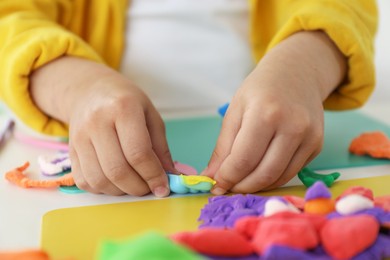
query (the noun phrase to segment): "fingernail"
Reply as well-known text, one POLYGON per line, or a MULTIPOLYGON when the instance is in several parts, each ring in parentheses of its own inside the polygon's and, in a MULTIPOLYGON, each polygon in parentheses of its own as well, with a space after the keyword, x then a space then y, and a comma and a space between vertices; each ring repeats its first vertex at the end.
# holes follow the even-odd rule
POLYGON ((170 191, 167 187, 163 186, 159 186, 154 189, 153 194, 157 197, 161 197, 159 198, 165 197, 169 195, 170 191))
POLYGON ((217 188, 212 189, 212 193, 215 195, 222 195, 226 193, 226 190, 223 189, 219 187, 215 187, 217 188))

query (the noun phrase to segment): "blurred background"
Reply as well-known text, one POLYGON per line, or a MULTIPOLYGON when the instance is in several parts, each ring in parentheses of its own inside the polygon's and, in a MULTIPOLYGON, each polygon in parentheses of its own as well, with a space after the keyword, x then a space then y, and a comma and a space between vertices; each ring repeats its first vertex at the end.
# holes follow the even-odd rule
POLYGON ((376 88, 368 103, 369 104, 376 103, 380 102, 390 104, 390 0, 377 0, 378 7, 379 11, 379 25, 376 40, 376 55, 375 59, 376 65, 377 83, 376 88))

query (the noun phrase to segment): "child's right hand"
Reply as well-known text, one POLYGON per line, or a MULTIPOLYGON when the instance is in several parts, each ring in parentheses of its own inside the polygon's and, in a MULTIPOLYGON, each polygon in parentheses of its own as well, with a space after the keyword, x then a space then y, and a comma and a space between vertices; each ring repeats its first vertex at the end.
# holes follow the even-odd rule
POLYGON ((175 172, 165 135, 165 128, 162 119, 146 95, 127 79, 117 72, 103 65, 72 57, 63 57, 37 70, 31 77, 31 94, 38 105, 44 112, 69 124, 70 128, 70 153, 73 174, 78 187, 89 192, 116 195, 127 194, 139 196, 152 192, 160 198, 169 195, 169 187, 165 170, 175 172))

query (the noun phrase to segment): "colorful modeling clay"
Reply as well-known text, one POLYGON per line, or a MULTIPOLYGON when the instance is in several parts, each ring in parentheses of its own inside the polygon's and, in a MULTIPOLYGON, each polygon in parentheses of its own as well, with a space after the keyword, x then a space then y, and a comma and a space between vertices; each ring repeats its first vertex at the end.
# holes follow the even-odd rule
POLYGON ((45 148, 58 151, 69 151, 69 146, 67 142, 59 141, 52 141, 41 139, 36 138, 19 132, 15 132, 14 135, 15 139, 24 143, 27 144, 38 147, 45 148))
POLYGON ((0 252, 0 259, 5 260, 48 260, 50 259, 49 255, 45 252, 41 250, 37 250, 31 249, 33 250, 14 251, 0 252))
POLYGON ((187 164, 181 163, 177 161, 174 162, 174 166, 181 174, 188 175, 198 175, 198 174, 197 170, 193 167, 187 164))
POLYGON ((38 156, 38 164, 41 170, 42 174, 47 175, 55 175, 63 173, 69 171, 71 168, 71 162, 68 153, 59 153, 57 154, 51 155, 49 156, 45 155, 38 156))
POLYGON ((390 212, 390 195, 384 195, 386 196, 375 197, 374 201, 375 207, 379 207, 384 209, 386 212, 390 212))
POLYGON ((79 189, 76 185, 72 185, 74 186, 60 186, 59 189, 61 192, 69 194, 75 194, 84 193, 87 191, 79 189))
POLYGON ((237 257, 250 255, 250 254, 254 253, 254 249, 249 241, 241 234, 230 229, 210 228, 206 228, 195 232, 180 232, 175 234, 169 237, 179 244, 184 245, 194 250, 199 253, 208 255, 223 256, 227 257, 232 256, 237 257))
POLYGON ((233 227, 234 223, 240 218, 244 216, 255 216, 262 215, 264 210, 265 204, 268 199, 267 197, 263 197, 250 194, 246 195, 239 194, 232 196, 216 196, 209 198, 209 203, 205 205, 201 211, 200 216, 198 220, 202 222, 199 228, 210 227, 233 227))
POLYGON ((329 190, 322 181, 317 181, 316 183, 309 188, 306 192, 305 197, 304 197, 306 202, 312 200, 322 198, 329 199, 333 196, 332 195, 329 190))
POLYGON ((266 201, 263 214, 265 217, 273 215, 280 212, 287 212, 285 211, 296 212, 296 213, 300 212, 298 208, 297 208, 288 201, 280 198, 271 198, 266 201))
POLYGON ((282 218, 278 218, 276 214, 275 217, 260 219, 259 223, 251 240, 251 243, 258 255, 264 254, 268 249, 274 245, 282 245, 287 247, 305 250, 312 249, 319 245, 320 242, 313 224, 306 219, 294 218, 288 219, 282 218), (286 234, 290 234, 287 237, 286 234))
POLYGON ((229 106, 229 103, 227 103, 223 105, 218 108, 218 113, 223 117, 224 117, 229 106))
POLYGON ((205 176, 191 175, 193 176, 177 175, 168 173, 169 182, 170 190, 175 193, 185 194, 186 193, 190 193, 209 192, 212 187, 215 183, 215 181, 209 177, 205 176))
POLYGON ((343 197, 336 202, 335 207, 337 212, 343 215, 349 215, 366 209, 370 209, 374 207, 374 201, 367 198, 361 195, 357 194, 350 194, 343 197))
POLYGON ((52 188, 62 186, 71 186, 75 185, 75 183, 73 177, 70 173, 60 177, 54 180, 33 180, 28 178, 24 172, 29 166, 29 162, 27 162, 22 166, 17 168, 10 171, 5 174, 5 178, 12 183, 21 187, 26 188, 34 188, 32 187, 39 188, 52 188))
POLYGON ((331 194, 325 185, 325 183, 321 181, 318 181, 312 185, 307 191, 305 197, 304 211, 308 213, 315 214, 327 214, 333 212, 335 208, 335 204, 333 200, 331 198, 331 194))
POLYGON ((336 180, 340 177, 340 173, 336 172, 335 172, 328 174, 319 174, 315 172, 308 168, 303 168, 299 173, 298 171, 298 176, 299 178, 306 187, 309 187, 319 180, 325 183, 327 187, 331 187, 336 180))
POLYGON ((355 215, 331 219, 326 222, 320 233, 322 244, 326 252, 335 259, 350 259, 367 249, 372 245, 373 245, 378 235, 379 227, 378 221, 372 216, 363 214, 361 215, 355 215))
POLYGON ((292 204, 297 208, 301 210, 305 209, 304 208, 305 200, 304 198, 292 195, 287 195, 283 196, 284 199, 288 201, 292 204))
POLYGON ((188 249, 180 246, 173 242, 165 236, 155 232, 148 232, 138 237, 121 242, 115 241, 106 241, 102 244, 98 258, 98 260, 112 260, 135 259, 146 259, 163 260, 174 259, 197 260, 201 260, 205 258, 188 249))
MULTIPOLYGON (((51 180, 32 180, 28 178, 24 172, 28 167, 30 163, 26 162, 23 166, 14 169, 6 173, 5 178, 12 183, 24 188, 38 187, 43 188, 49 188, 60 187, 61 192, 75 194, 85 192, 76 186, 75 187, 75 182, 71 173, 67 173, 61 177, 51 180)), ((215 183, 214 180, 206 176, 192 175, 188 176, 184 175, 178 175, 167 173, 169 180, 169 185, 172 192, 184 194, 185 193, 190 193, 209 192, 215 183)), ((67 152, 53 156, 41 157, 38 160, 42 170, 46 175, 51 175, 63 172, 70 169, 70 161, 67 152)), ((184 167, 186 172, 194 173, 191 167, 181 164, 182 170, 184 167)))
POLYGON ((364 133, 357 137, 352 140, 349 147, 349 151, 354 154, 359 155, 368 155, 375 158, 383 158, 390 159, 390 141, 384 133, 379 131, 374 132, 370 132, 364 133))
MULTIPOLYGON (((305 205, 297 208, 292 212, 289 204, 300 205, 317 199, 332 200, 332 196, 323 182, 319 181, 309 188, 305 197, 288 196, 282 197, 278 196, 270 197, 240 194, 229 196, 217 196, 209 198, 209 202, 202 210, 199 219, 202 223, 197 231, 185 231, 172 234, 166 237, 158 234, 148 234, 124 243, 110 242, 103 245, 103 249, 99 259, 104 260, 129 259, 203 259, 203 258, 219 260, 223 259, 227 260, 240 259, 250 260, 254 259, 327 260, 337 259, 366 260, 380 260, 390 257, 390 212, 381 207, 390 201, 390 196, 385 196, 381 198, 374 208, 367 208, 345 215, 335 211, 328 214, 313 214, 305 211, 305 205), (189 250, 197 252, 197 254, 184 255, 180 250, 189 250), (168 241, 176 242, 176 247, 168 241), (275 206, 277 210, 268 210, 275 206)), ((359 196, 371 201, 375 201, 371 190, 363 187, 352 187, 337 198, 337 202, 341 202, 351 196, 359 196)))
MULTIPOLYGON (((212 187, 215 183, 215 181, 205 176, 194 176, 176 175, 168 173, 169 183, 170 188, 171 192, 183 194, 190 193, 209 192, 212 187)), ((82 193, 86 191, 81 190, 76 186, 62 186, 58 189, 65 193, 71 194, 82 193)))
POLYGON ((370 200, 374 200, 374 196, 372 190, 364 187, 358 186, 352 186, 347 189, 340 195, 336 198, 336 201, 348 195, 353 194, 358 194, 363 196, 369 199, 370 200))
MULTIPOLYGON (((382 259, 390 256, 390 212, 382 208, 387 202, 379 202, 372 207, 374 200, 371 190, 361 187, 352 187, 346 191, 337 199, 337 203, 348 203, 350 196, 358 196, 372 203, 364 203, 354 210, 349 211, 347 216, 328 205, 334 206, 335 202, 325 184, 319 181, 309 188, 304 199, 295 197, 289 200, 285 197, 266 197, 251 195, 216 196, 209 199, 209 203, 201 210, 199 231, 194 231, 185 235, 194 237, 201 230, 212 228, 220 228, 224 230, 232 230, 240 234, 250 242, 257 255, 258 259, 316 259, 320 260, 329 259, 382 259), (327 209, 320 212, 314 212, 306 204, 317 200, 328 200, 328 204, 319 204, 319 208, 324 207, 327 209), (282 205, 287 201, 295 201, 297 205, 304 203, 303 211, 291 212, 290 208, 282 205), (276 213, 264 215, 268 210, 269 205, 277 205, 276 213), (238 217, 234 217, 237 211, 241 212, 238 217)), ((173 234, 171 238, 184 245, 182 239, 176 239, 173 234)), ((252 259, 253 255, 248 251, 247 259, 252 259)), ((209 240, 210 248, 214 242, 209 240)), ((389 202, 390 197, 382 200, 389 202)), ((231 255, 229 259, 237 259, 231 255)), ((205 252, 196 250, 201 254, 205 252)), ((213 257, 218 257, 214 253, 213 257)))

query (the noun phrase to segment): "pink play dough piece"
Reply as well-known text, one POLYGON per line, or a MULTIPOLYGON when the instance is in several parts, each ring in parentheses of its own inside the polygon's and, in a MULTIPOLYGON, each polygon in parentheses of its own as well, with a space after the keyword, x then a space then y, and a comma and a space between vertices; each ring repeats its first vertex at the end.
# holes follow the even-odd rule
POLYGON ((198 174, 196 169, 193 167, 189 165, 175 161, 174 164, 175 168, 181 173, 185 175, 196 175, 198 174))
POLYGON ((292 204, 297 208, 301 210, 305 209, 304 208, 305 201, 304 198, 292 195, 287 195, 283 196, 283 198, 290 202, 292 204))

